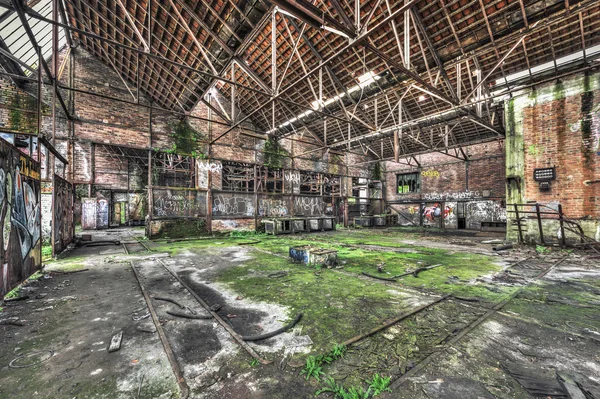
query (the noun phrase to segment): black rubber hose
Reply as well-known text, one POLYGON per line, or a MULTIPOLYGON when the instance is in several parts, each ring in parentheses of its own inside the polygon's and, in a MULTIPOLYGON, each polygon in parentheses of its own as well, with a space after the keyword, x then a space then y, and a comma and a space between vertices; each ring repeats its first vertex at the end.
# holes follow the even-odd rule
POLYGON ((301 319, 303 315, 302 313, 299 313, 293 321, 287 325, 281 328, 266 334, 250 336, 241 336, 242 340, 247 341, 257 341, 266 339, 270 338, 287 331, 295 326, 301 319))
POLYGON ((172 299, 163 297, 158 297, 157 296, 153 297, 153 299, 161 301, 164 301, 169 302, 174 304, 182 309, 185 309, 185 307, 176 301, 172 299))
POLYGON ((185 318, 190 319, 213 319, 212 315, 196 315, 174 311, 169 311, 166 312, 166 313, 173 316, 185 318))
POLYGON ((363 275, 373 278, 386 281, 396 282, 397 280, 394 278, 389 278, 381 277, 369 274, 365 272, 362 272, 363 275))

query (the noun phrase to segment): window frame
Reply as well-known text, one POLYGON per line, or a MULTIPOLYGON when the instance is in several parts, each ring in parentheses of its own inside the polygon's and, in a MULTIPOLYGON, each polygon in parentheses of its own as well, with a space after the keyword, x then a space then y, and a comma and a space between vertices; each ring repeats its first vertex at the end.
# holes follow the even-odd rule
POLYGON ((396 173, 396 194, 404 194, 421 193, 421 177, 419 171, 413 171, 415 172, 396 173), (412 191, 409 184, 405 184, 409 182, 406 177, 410 176, 414 179, 416 187, 412 191), (400 191, 400 187, 408 187, 410 191, 400 191), (401 178, 404 184, 400 185, 401 178))

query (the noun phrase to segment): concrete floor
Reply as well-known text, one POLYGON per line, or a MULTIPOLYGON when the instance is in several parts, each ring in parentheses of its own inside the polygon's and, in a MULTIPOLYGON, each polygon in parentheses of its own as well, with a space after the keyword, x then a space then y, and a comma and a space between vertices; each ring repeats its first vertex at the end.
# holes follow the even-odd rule
MULTIPOLYGON (((94 240, 119 240, 128 244, 77 248, 61 259, 47 264, 41 278, 26 283, 20 293, 29 299, 2 304, 0 320, 17 321, 17 325, 0 323, 0 398, 178 398, 187 392, 195 398, 311 398, 321 388, 337 386, 338 397, 359 398, 349 392, 366 391, 376 375, 391 377, 390 392, 382 392, 381 398, 568 398, 567 389, 584 389, 600 399, 600 268, 592 253, 547 249, 539 253, 527 246, 496 254, 487 240, 500 238, 475 232, 450 234, 446 231, 393 228, 381 230, 348 230, 292 236, 221 237, 190 241, 138 241, 144 234, 142 229, 121 229, 94 233, 94 240), (322 365, 319 380, 302 374, 307 358, 329 353, 334 346, 383 325, 387 320, 421 310, 349 346, 341 358, 322 365), (290 262, 286 254, 290 246, 309 245, 338 250, 339 264, 332 268, 316 268, 290 262), (299 312, 304 314, 299 323, 285 333, 260 341, 247 343, 246 349, 234 340, 228 329, 245 336, 268 333, 289 323, 299 312), (197 298, 213 309, 226 326, 213 319, 186 319, 167 313, 180 312, 210 315, 197 298), (423 267, 440 265, 433 269, 389 281, 370 278, 361 272, 387 278, 423 267), (112 336, 123 330, 122 349, 111 353, 106 352, 112 336), (148 295, 159 326, 158 331, 133 269, 148 295), (182 305, 185 309, 155 298, 164 296, 182 305), (250 352, 270 363, 263 366, 250 352), (560 385, 559 376, 570 381, 560 385)), ((318 397, 335 397, 329 391, 318 397)))

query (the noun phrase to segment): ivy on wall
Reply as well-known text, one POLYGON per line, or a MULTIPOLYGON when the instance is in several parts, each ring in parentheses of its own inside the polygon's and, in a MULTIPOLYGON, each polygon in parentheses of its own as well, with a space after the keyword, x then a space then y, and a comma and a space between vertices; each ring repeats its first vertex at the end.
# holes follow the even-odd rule
POLYGON ((381 164, 378 162, 377 161, 374 165, 372 172, 372 179, 375 180, 382 180, 382 171, 381 164))
POLYGON ((271 168, 282 168, 285 158, 289 156, 289 152, 283 148, 277 140, 273 138, 269 137, 265 142, 264 147, 264 165, 271 168))
POLYGON ((181 121, 175 122, 169 124, 170 136, 173 140, 173 144, 171 148, 165 152, 185 155, 189 155, 196 158, 204 159, 207 155, 204 146, 206 135, 202 134, 192 127, 186 119, 182 119, 181 121))
POLYGON ((37 133, 37 101, 32 97, 28 95, 22 95, 5 89, 4 95, 8 106, 8 124, 6 127, 11 130, 24 133, 37 133))

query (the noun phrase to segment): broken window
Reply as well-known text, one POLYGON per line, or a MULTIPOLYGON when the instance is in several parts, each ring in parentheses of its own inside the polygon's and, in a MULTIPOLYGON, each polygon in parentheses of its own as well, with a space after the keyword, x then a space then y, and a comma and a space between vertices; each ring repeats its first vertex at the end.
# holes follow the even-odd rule
POLYGON ((420 175, 417 171, 413 173, 406 173, 397 175, 397 193, 401 194, 408 193, 413 193, 420 192, 420 175))

